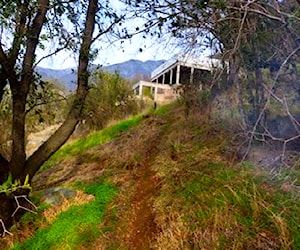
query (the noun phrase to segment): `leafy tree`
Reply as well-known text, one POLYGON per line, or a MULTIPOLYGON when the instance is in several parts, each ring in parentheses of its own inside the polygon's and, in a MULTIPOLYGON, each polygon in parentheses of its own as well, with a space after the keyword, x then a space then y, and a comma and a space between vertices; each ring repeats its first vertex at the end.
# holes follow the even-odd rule
POLYGON ((244 119, 246 129, 255 127, 264 109, 267 100, 266 96, 270 94, 266 90, 262 75, 263 68, 267 68, 274 73, 271 77, 273 85, 270 90, 276 95, 276 88, 280 86, 279 82, 288 83, 287 77, 283 77, 288 72, 296 78, 296 63, 299 59, 299 54, 300 20, 299 3, 295 1, 279 1, 273 0, 263 1, 226 1, 222 0, 210 1, 188 0, 173 0, 169 1, 151 0, 126 1, 137 15, 150 17, 144 24, 148 28, 156 19, 158 28, 149 34, 159 36, 163 33, 168 33, 179 41, 182 45, 200 52, 207 47, 211 50, 212 55, 221 54, 223 59, 229 61, 229 72, 227 80, 223 84, 227 88, 237 84, 240 91, 240 111, 244 119))
POLYGON ((116 120, 121 119, 125 117, 138 111, 138 106, 136 100, 132 95, 131 84, 129 80, 123 79, 117 71, 114 74, 107 72, 100 71, 95 73, 95 75, 92 79, 91 84, 91 88, 85 104, 83 115, 83 119, 86 121, 85 125, 93 129, 100 129, 104 127, 109 121, 116 119, 116 120))
MULTIPOLYGON (((0 186, 8 183, 8 178, 13 183, 23 184, 25 180, 30 182, 32 178, 46 160, 60 147, 65 143, 74 130, 79 119, 88 90, 88 64, 93 53, 92 44, 113 29, 116 24, 122 21, 122 17, 118 16, 109 6, 109 1, 99 1, 95 0, 85 1, 76 0, 70 1, 35 0, 34 1, 22 0, 13 1, 7 0, 0 2, 0 24, 1 28, 0 61, 0 94, 1 106, 4 101, 5 91, 11 91, 12 108, 11 127, 11 136, 12 146, 8 157, 0 155, 0 186), (77 84, 77 91, 69 112, 65 120, 57 131, 29 157, 26 157, 25 146, 26 111, 30 108, 32 97, 30 93, 32 88, 39 83, 35 76, 34 69, 41 59, 46 58, 66 48, 78 55, 77 84), (37 59, 37 49, 45 50, 43 58, 37 59), (51 41, 55 45, 47 55, 47 44, 51 41)), ((0 192, 0 219, 4 224, 0 223, 0 233, 4 232, 3 225, 8 228, 13 222, 12 215, 16 206, 14 197, 18 194, 28 194, 28 189, 16 189, 13 193, 0 192)), ((15 219, 19 217, 19 212, 15 214, 15 219)))

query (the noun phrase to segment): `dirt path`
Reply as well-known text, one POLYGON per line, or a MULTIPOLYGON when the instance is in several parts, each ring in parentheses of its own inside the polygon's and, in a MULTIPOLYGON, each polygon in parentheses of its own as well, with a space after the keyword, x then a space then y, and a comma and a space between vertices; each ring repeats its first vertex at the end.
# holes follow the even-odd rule
MULTIPOLYGON (((58 164, 44 173, 37 175, 37 179, 40 179, 50 187, 54 183, 58 186, 57 178, 62 176, 67 170, 69 165, 73 167, 72 176, 66 175, 62 182, 71 182, 75 180, 83 180, 94 179, 101 175, 106 171, 112 173, 109 181, 113 182, 119 189, 118 196, 106 213, 104 221, 100 226, 105 232, 92 245, 90 249, 112 249, 145 250, 155 248, 156 237, 160 230, 155 221, 156 216, 153 209, 153 203, 160 190, 160 180, 156 173, 152 168, 157 156, 160 152, 161 145, 163 145, 165 132, 163 128, 167 121, 161 118, 153 117, 149 117, 140 127, 126 133, 110 143, 96 147, 79 156, 71 162, 67 159, 58 164), (59 176, 55 176, 57 172, 59 176)), ((38 180, 35 181, 37 186, 38 180)))
POLYGON ((126 197, 125 206, 120 210, 121 212, 119 215, 120 220, 116 231, 119 236, 117 237, 122 250, 123 249, 138 250, 143 250, 152 249, 155 238, 159 230, 155 222, 155 215, 153 211, 153 201, 155 196, 159 191, 159 179, 151 168, 151 164, 155 158, 155 150, 158 147, 149 145, 150 151, 149 149, 148 154, 144 159, 143 164, 132 170, 133 188, 131 192, 131 196, 126 197))
POLYGON ((136 192, 130 202, 131 204, 129 208, 131 211, 128 216, 128 222, 127 229, 126 233, 121 237, 126 245, 128 245, 128 249, 146 249, 151 249, 151 243, 155 237, 159 230, 155 222, 155 216, 152 210, 152 199, 157 191, 158 180, 149 166, 145 166, 140 168, 136 175, 137 176, 136 183, 136 192))
POLYGON ((159 146, 162 142, 163 133, 157 125, 162 125, 164 122, 153 120, 156 127, 156 133, 151 136, 144 145, 142 164, 136 170, 135 175, 135 191, 134 196, 129 200, 131 213, 129 212, 127 233, 123 234, 123 239, 130 250, 143 250, 152 249, 155 238, 159 230, 159 229, 155 222, 155 215, 153 209, 153 200, 159 191, 159 185, 160 181, 151 167, 159 151, 159 146))
MULTIPOLYGON (((115 152, 120 154, 124 153, 120 158, 124 157, 124 161, 127 165, 133 157, 139 159, 135 164, 127 166, 125 170, 121 170, 114 177, 120 181, 115 185, 119 185, 121 190, 111 209, 108 212, 105 227, 110 228, 108 232, 104 236, 99 239, 98 244, 103 246, 103 237, 106 242, 102 249, 111 249, 145 250, 154 248, 156 237, 160 230, 155 221, 155 214, 153 208, 153 204, 155 197, 159 194, 160 188, 160 181, 152 167, 155 160, 160 151, 160 146, 163 142, 163 138, 164 132, 158 127, 165 122, 154 118, 149 118, 148 123, 139 131, 135 130, 135 135, 130 134, 125 140, 123 137, 122 148, 115 148, 115 152), (117 213, 113 219, 114 215, 113 209, 117 209, 117 213)), ((119 145, 118 141, 116 144, 119 145)))

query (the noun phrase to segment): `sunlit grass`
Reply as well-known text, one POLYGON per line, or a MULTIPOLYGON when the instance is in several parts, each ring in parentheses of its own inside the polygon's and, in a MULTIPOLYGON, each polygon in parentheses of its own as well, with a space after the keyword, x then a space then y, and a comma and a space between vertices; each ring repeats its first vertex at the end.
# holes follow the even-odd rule
POLYGON ((58 216, 50 226, 36 231, 33 237, 21 244, 17 244, 10 249, 81 249, 81 247, 89 245, 101 234, 101 230, 98 226, 101 222, 106 206, 116 194, 116 190, 112 185, 97 183, 95 184, 89 184, 85 189, 86 193, 94 195, 95 199, 87 204, 72 206, 66 211, 58 215, 58 216))
MULTIPOLYGON (((91 148, 108 142, 117 137, 120 133, 129 129, 135 126, 141 122, 145 118, 145 112, 141 113, 143 114, 136 115, 122 121, 120 121, 108 127, 98 131, 92 133, 83 138, 77 140, 66 144, 60 149, 42 166, 41 170, 47 169, 56 164, 58 161, 77 154, 82 153, 87 150, 91 148)), ((160 107, 156 110, 154 112, 155 115, 163 115, 175 105, 170 103, 169 105, 165 105, 160 107)), ((149 112, 151 111, 146 111, 146 113, 149 112)))
MULTIPOLYGON (((299 166, 292 169, 286 169, 276 178, 271 177, 270 172, 253 165, 249 162, 237 163, 230 158, 230 134, 222 128, 222 124, 204 122, 200 113, 186 118, 180 109, 173 104, 158 109, 150 114, 148 122, 142 123, 138 130, 131 131, 129 136, 120 137, 115 143, 107 145, 106 152, 108 156, 107 161, 100 166, 106 168, 110 173, 102 176, 104 183, 107 178, 121 188, 126 196, 132 196, 133 186, 128 184, 127 175, 131 175, 140 165, 144 164, 144 157, 150 150, 144 150, 144 146, 153 138, 159 138, 157 151, 148 159, 159 181, 158 194, 149 201, 155 215, 155 222, 160 230, 153 242, 153 248, 166 250, 183 249, 300 249, 300 205, 299 194, 282 189, 284 184, 299 184, 293 180, 299 176, 299 166)), ((102 236, 99 224, 103 215, 107 193, 115 194, 113 187, 100 183, 88 187, 87 192, 95 194, 96 200, 84 205, 72 208, 59 216, 52 226, 43 231, 39 229, 34 238, 24 245, 18 245, 16 249, 78 249, 89 249, 89 243, 97 239, 97 243, 103 240, 108 247, 103 249, 116 249, 120 242, 114 242, 115 237, 102 236), (71 220, 76 230, 66 229, 67 235, 60 235, 61 228, 67 228, 71 220), (60 240, 55 246, 47 242, 57 234, 60 240), (79 213, 84 221, 76 221, 79 213), (97 194, 98 187, 103 190, 97 194), (102 212, 95 210, 100 207, 102 212), (103 205, 100 200, 105 201, 103 205)), ((73 143, 63 156, 73 155, 112 139, 118 135, 119 131, 124 131, 139 122, 117 124, 73 143)), ((111 221, 101 229, 112 232, 120 221, 119 214, 123 208, 111 203, 113 209, 106 221, 111 221)), ((77 188, 82 189, 86 184, 78 183, 77 188)))
POLYGON ((143 115, 137 115, 113 125, 108 127, 104 129, 90 134, 84 138, 79 139, 73 142, 68 143, 60 149, 43 165, 41 169, 44 170, 54 165, 60 160, 83 152, 91 148, 102 144, 108 142, 116 137, 122 132, 140 123, 143 119, 143 115))

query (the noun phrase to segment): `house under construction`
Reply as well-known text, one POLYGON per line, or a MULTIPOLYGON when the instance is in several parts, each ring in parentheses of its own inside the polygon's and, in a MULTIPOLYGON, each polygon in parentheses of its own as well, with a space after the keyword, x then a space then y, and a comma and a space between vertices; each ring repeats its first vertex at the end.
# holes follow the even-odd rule
POLYGON ((189 84, 197 84, 201 90, 203 84, 211 79, 212 73, 215 69, 223 68, 222 61, 218 59, 214 59, 207 57, 197 57, 189 55, 176 55, 169 60, 164 63, 154 70, 151 74, 151 82, 144 81, 140 81, 133 86, 134 91, 137 96, 141 98, 146 95, 151 95, 155 102, 162 103, 167 103, 177 98, 176 90, 180 85, 189 84))

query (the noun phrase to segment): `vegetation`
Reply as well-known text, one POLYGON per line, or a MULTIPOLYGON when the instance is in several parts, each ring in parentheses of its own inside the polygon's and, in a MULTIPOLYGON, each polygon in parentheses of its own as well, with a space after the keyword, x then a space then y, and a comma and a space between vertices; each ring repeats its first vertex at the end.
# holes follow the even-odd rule
POLYGON ((73 1, 25 0, 21 1, 1 1, 0 6, 0 81, 0 125, 10 130, 0 137, 0 143, 12 141, 7 150, 0 149, 0 235, 10 234, 9 227, 22 216, 23 210, 32 210, 19 204, 19 198, 24 198, 26 203, 34 176, 45 185, 70 184, 73 180, 85 181, 101 177, 105 179, 104 183, 87 184, 86 192, 94 194, 94 201, 88 200, 86 204, 70 207, 42 229, 36 230, 35 237, 23 243, 13 245, 15 249, 37 248, 49 248, 58 249, 84 247, 117 248, 141 249, 151 247, 161 249, 192 249, 197 248, 220 249, 243 249, 247 248, 274 249, 300 249, 299 226, 299 188, 297 180, 291 180, 284 175, 299 177, 299 155, 287 158, 286 151, 289 147, 299 152, 299 101, 300 97, 299 80, 299 1, 213 1, 177 0, 165 2, 158 0, 131 0, 122 2, 127 6, 125 15, 109 6, 110 1, 73 1), (211 76, 205 89, 200 93, 198 85, 186 86, 187 91, 183 93, 185 107, 175 104, 146 115, 144 119, 138 116, 60 148, 70 137, 79 122, 84 118, 93 129, 103 128, 110 119, 121 119, 138 111, 137 103, 131 98, 127 82, 117 74, 113 75, 99 72, 89 80, 88 65, 98 50, 93 45, 105 35, 115 31, 114 35, 126 39, 143 32, 152 36, 161 36, 166 31, 179 42, 202 51, 204 46, 210 49, 213 56, 228 62, 228 68, 211 76), (57 131, 28 158, 25 151, 26 133, 34 126, 53 116, 53 112, 47 112, 46 116, 40 115, 49 109, 54 112, 58 108, 51 96, 60 94, 36 77, 34 70, 41 59, 36 56, 38 48, 45 51, 48 41, 53 41, 55 46, 44 58, 66 49, 72 51, 78 56, 77 89, 67 115, 63 110, 58 120, 64 120, 57 131), (271 166, 272 172, 244 162, 238 162, 239 148, 244 150, 243 158, 248 154, 254 141, 268 142, 272 140, 281 144, 280 165, 271 166), (213 105, 221 99, 221 108, 239 113, 239 121, 228 129, 226 116, 216 120, 213 105), (121 26, 124 20, 139 19, 137 27, 132 32, 121 26), (54 175, 63 173, 71 159, 77 159, 70 164, 73 168, 61 179, 54 175), (289 166, 288 158, 293 164, 292 170, 281 171, 282 164, 289 166), (228 92, 233 101, 228 105, 222 105, 231 101, 224 97, 228 92), (116 192, 115 185, 119 187, 119 194, 111 201, 116 192), (39 170, 48 159, 43 172, 39 170), (229 140, 241 135, 241 140, 229 140))
MULTIPOLYGON (((34 71, 36 56, 36 51, 38 47, 43 48, 43 41, 56 38, 60 41, 59 46, 54 54, 63 49, 70 47, 70 39, 60 32, 64 30, 59 19, 65 14, 62 10, 69 11, 67 18, 74 26, 79 28, 78 17, 69 3, 68 6, 60 6, 60 4, 53 4, 46 0, 40 0, 36 1, 25 1, 21 3, 17 3, 13 1, 8 1, 1 3, 2 7, 0 12, 2 34, 1 40, 5 39, 3 33, 13 36, 11 40, 7 40, 5 44, 1 43, 0 54, 0 62, 1 66, 0 75, 1 80, 0 87, 0 100, 2 101, 5 87, 9 86, 12 94, 12 116, 11 137, 12 145, 9 160, 1 155, 1 174, 0 183, 4 182, 9 174, 12 174, 13 181, 18 180, 23 181, 27 175, 30 181, 42 164, 70 137, 78 121, 87 92, 88 76, 87 69, 90 59, 89 55, 93 37, 94 29, 96 22, 96 15, 99 10, 97 1, 91 1, 81 7, 85 16, 84 25, 82 28, 82 35, 77 36, 78 40, 77 44, 79 49, 78 86, 77 94, 66 120, 57 132, 34 154, 27 159, 25 149, 25 132, 26 118, 25 114, 30 91, 35 79, 34 75, 34 71), (42 32, 43 28, 48 30, 48 35, 42 32)), ((14 192, 9 196, 1 194, 0 216, 2 224, 1 233, 4 233, 6 227, 10 227, 13 223, 12 215, 14 208, 14 192)), ((77 47, 74 39, 73 50, 77 47)), ((28 190, 24 190, 24 195, 28 194, 28 190)), ((74 5, 78 4, 73 2, 74 5)))
POLYGON ((296 194, 284 193, 277 188, 277 181, 271 181, 270 173, 246 162, 242 163, 232 163, 228 157, 228 132, 224 133, 221 124, 209 124, 197 123, 190 125, 192 119, 190 116, 188 125, 184 122, 176 124, 176 128, 172 127, 175 131, 183 131, 175 135, 169 134, 169 139, 163 153, 158 156, 154 167, 161 179, 162 185, 159 196, 154 200, 154 208, 161 231, 157 239, 156 246, 162 249, 243 249, 247 248, 264 249, 284 249, 297 248, 299 241, 296 228, 300 219, 298 215, 299 209, 299 200, 296 194))
POLYGON ((137 115, 127 119, 110 126, 98 131, 92 133, 88 135, 84 138, 81 138, 68 144, 64 146, 59 150, 43 165, 41 169, 44 170, 55 165, 57 162, 66 158, 78 155, 93 147, 106 143, 110 141, 116 137, 123 131, 135 126, 142 121, 142 115, 137 115))
POLYGON ((98 130, 106 126, 110 121, 122 119, 130 115, 135 114, 139 111, 139 109, 137 101, 132 94, 131 85, 130 81, 122 78, 118 72, 112 74, 108 72, 101 72, 96 72, 94 77, 92 77, 91 84, 91 89, 88 96, 86 101, 82 119, 86 120, 84 126, 95 130, 98 130))
MULTIPOLYGON (((222 79, 222 75, 218 71, 206 85, 211 91, 210 100, 216 98, 225 90, 235 89, 237 96, 236 100, 242 128, 250 145, 256 139, 263 141, 268 140, 281 141, 285 142, 299 139, 299 113, 298 109, 299 97, 299 75, 297 71, 297 64, 299 60, 299 45, 298 41, 299 33, 299 1, 254 1, 256 2, 176 0, 166 3, 159 1, 137 0, 127 1, 132 8, 132 12, 140 14, 141 17, 146 18, 145 27, 151 27, 152 22, 158 22, 157 26, 151 30, 150 35, 160 37, 162 33, 167 33, 189 52, 199 55, 208 48, 212 56, 228 62, 226 77, 222 79), (278 131, 276 122, 271 118, 278 115, 289 119, 289 129, 285 131, 278 131), (263 77, 264 71, 269 71, 268 77, 263 77), (296 126, 297 132, 291 127, 296 126), (274 109, 274 105, 281 108, 274 109)), ((186 88, 190 95, 192 88, 186 88)), ((187 97, 187 107, 191 98, 187 97)), ((194 88, 200 88, 196 83, 194 88)))
MULTIPOLYGON (((87 203, 68 207, 66 211, 58 214, 51 220, 46 218, 39 222, 47 213, 22 220, 22 227, 12 233, 18 235, 18 230, 22 231, 27 225, 40 223, 36 232, 32 232, 32 237, 22 243, 15 243, 12 249, 45 248, 58 249, 87 247, 91 249, 102 248, 123 248, 151 246, 155 249, 193 249, 197 248, 220 249, 243 249, 248 248, 269 249, 297 249, 300 245, 300 240, 298 232, 300 202, 297 188, 287 176, 293 177, 299 174, 299 161, 291 171, 287 170, 279 175, 274 175, 267 169, 249 162, 240 162, 233 159, 234 147, 231 140, 232 132, 225 129, 223 124, 215 120, 207 120, 204 113, 199 113, 197 109, 193 109, 188 117, 185 116, 185 108, 180 104, 172 104, 159 109, 135 126, 125 128, 122 121, 118 127, 124 128, 111 143, 103 144, 100 149, 96 142, 93 147, 81 147, 81 153, 88 157, 83 162, 88 171, 77 173, 77 182, 65 183, 95 196, 92 200, 86 198, 87 203), (144 240, 142 234, 148 234, 142 228, 149 228, 153 233, 149 240, 144 240), (100 178, 100 182, 85 182, 87 175, 100 178), (102 169, 100 176, 94 166, 102 162, 98 167, 102 169), (147 217, 149 210, 153 217, 155 224, 151 223, 152 217, 147 217), (118 186, 118 193, 113 186, 118 186), (140 238, 144 243, 138 243, 140 238), (144 218, 143 223, 137 224, 144 218)), ((54 172, 63 170, 68 160, 53 166, 54 172)), ((81 144, 83 140, 71 143, 73 150, 81 144)), ((56 183, 54 175, 46 178, 56 183)), ((70 153, 69 160, 79 155, 70 153)))
MULTIPOLYGON (((91 59, 96 54, 92 50, 92 44, 103 36, 113 31, 114 27, 123 21, 123 17, 118 15, 109 5, 96 0, 88 1, 73 1, 61 2, 45 0, 27 1, 8 1, 0 3, 1 36, 0 57, 0 97, 1 105, 4 98, 4 94, 7 89, 11 95, 11 110, 10 114, 11 125, 8 129, 7 135, 2 139, 11 141, 11 146, 7 152, 0 152, 0 185, 6 180, 10 173, 14 181, 23 181, 28 175, 30 182, 45 161, 63 145, 71 135, 80 119, 81 114, 88 91, 88 79, 89 75, 88 66, 91 59), (35 74, 35 68, 39 62, 46 58, 57 54, 62 51, 73 51, 78 57, 77 82, 77 90, 69 111, 58 130, 30 156, 26 157, 25 147, 26 143, 26 129, 30 129, 26 112, 30 110, 37 114, 37 118, 41 122, 40 110, 38 106, 42 103, 49 102, 46 97, 42 95, 45 86, 35 74), (43 50, 42 57, 37 55, 37 50, 43 50), (50 41, 54 47, 49 48, 50 41)), ((0 229, 1 234, 14 223, 12 216, 15 204, 14 193, 9 196, 0 193, 0 219, 2 223, 0 229)), ((28 190, 24 190, 24 195, 28 195, 28 190)), ((128 31, 123 28, 122 34, 128 31)), ((21 211, 15 218, 16 219, 20 216, 21 211)), ((30 124, 36 124, 32 120, 30 124)))
POLYGON ((106 205, 109 203, 116 193, 115 189, 112 185, 101 183, 93 183, 95 184, 90 184, 85 187, 85 192, 94 195, 95 199, 87 204, 72 206, 66 211, 59 214, 52 224, 46 227, 37 230, 32 238, 21 244, 14 245, 11 249, 66 249, 79 249, 83 246, 86 246, 97 238, 100 234, 102 229, 99 229, 98 225, 101 221, 104 214, 106 205))

